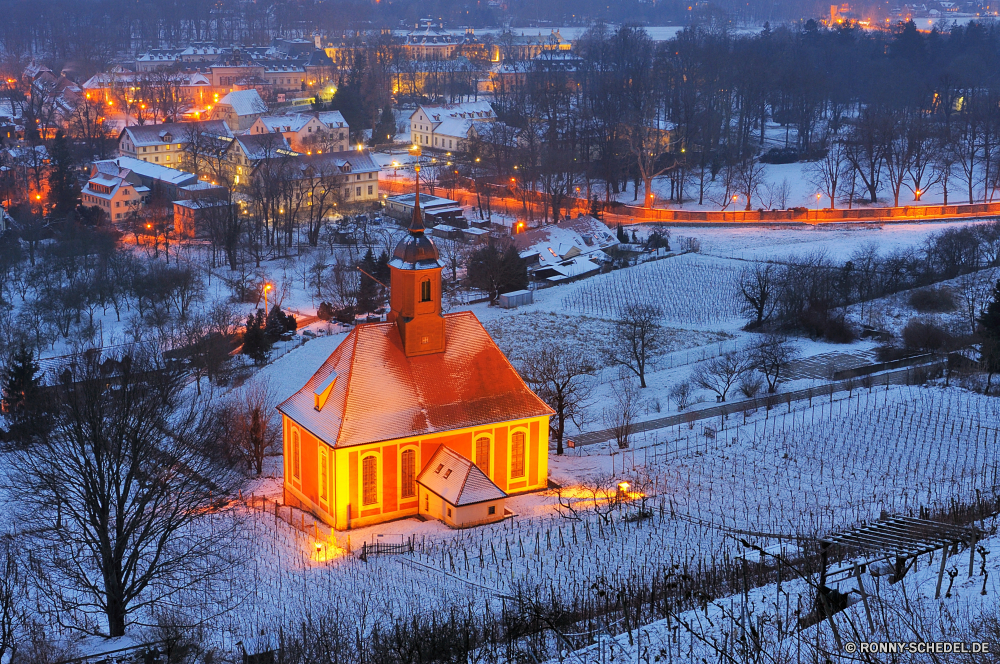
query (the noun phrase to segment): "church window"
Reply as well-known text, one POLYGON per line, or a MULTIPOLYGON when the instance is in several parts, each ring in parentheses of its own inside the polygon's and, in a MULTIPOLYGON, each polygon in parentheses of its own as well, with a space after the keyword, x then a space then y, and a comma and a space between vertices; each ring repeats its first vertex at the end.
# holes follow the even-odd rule
POLYGON ((378 465, 378 459, 374 456, 367 456, 362 461, 362 503, 364 506, 373 505, 378 503, 378 489, 377 485, 378 465))
POLYGON ((411 498, 416 496, 415 472, 416 466, 416 452, 412 449, 407 449, 402 452, 401 457, 401 476, 402 480, 401 493, 401 498, 411 498))
POLYGON ((519 431, 512 434, 511 453, 511 478, 523 478, 525 475, 525 434, 519 431))
POLYGON ((477 466, 489 477, 490 472, 490 438, 486 436, 482 436, 476 440, 475 458, 477 466))
POLYGON ((299 479, 301 478, 301 461, 300 438, 299 433, 297 429, 293 429, 291 435, 292 471, 294 478, 299 479))
POLYGON ((326 449, 321 446, 319 453, 319 495, 321 503, 328 503, 328 454, 326 449))
POLYGON ((421 302, 431 302, 431 285, 429 280, 425 280, 421 282, 421 302))

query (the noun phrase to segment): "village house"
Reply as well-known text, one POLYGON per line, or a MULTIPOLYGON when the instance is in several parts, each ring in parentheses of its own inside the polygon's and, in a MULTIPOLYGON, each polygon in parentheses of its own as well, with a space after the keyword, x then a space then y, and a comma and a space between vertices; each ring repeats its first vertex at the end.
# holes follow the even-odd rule
POLYGON ((379 201, 379 181, 380 167, 369 150, 349 150, 344 151, 309 155, 298 154, 291 158, 279 169, 287 178, 296 183, 300 192, 307 192, 310 185, 318 179, 325 180, 321 184, 324 190, 335 191, 341 205, 367 206, 379 201))
POLYGON ((92 174, 102 170, 111 173, 116 169, 132 184, 149 189, 154 195, 158 195, 171 200, 179 196, 181 187, 198 183, 197 176, 192 173, 148 162, 132 157, 118 157, 113 159, 97 161, 91 166, 92 174))
POLYGON ((521 257, 527 261, 529 275, 536 279, 556 283, 582 278, 595 274, 601 270, 603 265, 611 260, 606 251, 618 246, 619 242, 614 233, 603 223, 591 216, 581 216, 574 219, 564 219, 554 224, 512 235, 512 240, 521 257))
POLYGON ((213 108, 209 119, 223 121, 235 132, 244 131, 250 128, 257 119, 267 113, 267 106, 256 89, 238 90, 229 93, 219 100, 213 108))
POLYGON ((340 111, 314 112, 275 116, 263 116, 257 119, 247 133, 252 134, 281 133, 294 151, 305 153, 331 151, 344 151, 349 149, 349 128, 340 111))
POLYGON ((472 312, 441 314, 441 264, 435 244, 426 236, 417 204, 408 233, 396 246, 391 261, 390 312, 386 323, 358 324, 300 390, 277 407, 282 414, 285 503, 308 511, 331 526, 342 530, 413 516, 438 519, 455 528, 501 520, 507 515, 506 500, 509 495, 543 490, 548 484, 548 419, 554 412, 530 390, 472 312))
POLYGON ((153 125, 129 126, 123 129, 118 138, 118 156, 132 157, 155 164, 161 164, 174 168, 188 170, 185 157, 185 150, 196 134, 225 137, 230 139, 233 135, 225 121, 218 120, 182 123, 169 123, 153 125))
POLYGON ((249 180, 249 176, 263 161, 270 160, 283 159, 297 155, 291 148, 282 134, 245 134, 236 136, 230 143, 224 155, 224 166, 228 171, 234 185, 246 184, 249 180))
POLYGON ((136 212, 146 203, 152 191, 148 188, 129 181, 130 173, 128 169, 122 169, 112 162, 99 162, 94 164, 90 178, 81 191, 81 204, 86 207, 97 207, 107 214, 109 219, 114 222, 120 222, 127 219, 131 213, 136 212))
POLYGON ((475 123, 495 121, 496 115, 490 103, 486 101, 444 105, 421 105, 411 114, 410 121, 412 143, 419 146, 444 151, 463 151, 467 142, 470 138, 470 130, 475 123))
POLYGON ((196 198, 173 201, 174 229, 176 236, 180 238, 187 238, 202 237, 208 234, 210 222, 219 215, 228 214, 231 203, 226 199, 211 197, 196 198))

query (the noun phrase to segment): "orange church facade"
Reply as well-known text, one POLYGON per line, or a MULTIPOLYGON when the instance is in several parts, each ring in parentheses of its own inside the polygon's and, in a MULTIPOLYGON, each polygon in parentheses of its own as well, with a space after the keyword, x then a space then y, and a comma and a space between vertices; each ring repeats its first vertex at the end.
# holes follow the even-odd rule
POLYGON ((334 528, 344 530, 411 516, 439 519, 456 528, 499 520, 505 517, 504 501, 509 495, 542 490, 548 485, 548 420, 553 411, 530 390, 472 312, 441 314, 441 264, 432 241, 425 235, 417 204, 408 234, 397 246, 390 262, 391 288, 389 322, 357 325, 300 391, 281 404, 283 432, 285 502, 310 512, 334 528))

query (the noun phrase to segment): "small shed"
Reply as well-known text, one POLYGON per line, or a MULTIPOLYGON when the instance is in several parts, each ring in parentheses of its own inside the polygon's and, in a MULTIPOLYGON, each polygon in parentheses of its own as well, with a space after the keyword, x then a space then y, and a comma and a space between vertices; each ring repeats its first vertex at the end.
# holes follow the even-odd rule
POLYGON ((533 291, 529 290, 519 290, 499 295, 498 302, 499 306, 506 309, 516 308, 516 307, 533 303, 533 291))
POLYGON ((454 528, 463 528, 498 521, 505 517, 505 500, 507 495, 473 462, 442 444, 416 479, 418 487, 418 513, 423 516, 437 519, 454 528))

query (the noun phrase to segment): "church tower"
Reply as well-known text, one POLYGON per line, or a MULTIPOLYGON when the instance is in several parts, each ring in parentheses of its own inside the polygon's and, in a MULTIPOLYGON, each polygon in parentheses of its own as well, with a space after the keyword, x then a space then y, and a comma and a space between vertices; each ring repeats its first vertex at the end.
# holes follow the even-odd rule
POLYGON ((440 262, 438 251, 434 244, 426 235, 419 203, 419 165, 416 169, 416 191, 411 222, 408 233, 396 246, 389 264, 391 276, 390 285, 390 312, 387 317, 388 321, 396 323, 406 356, 410 357, 441 352, 445 351, 445 321, 442 315, 441 300, 441 274, 443 266, 440 262))

